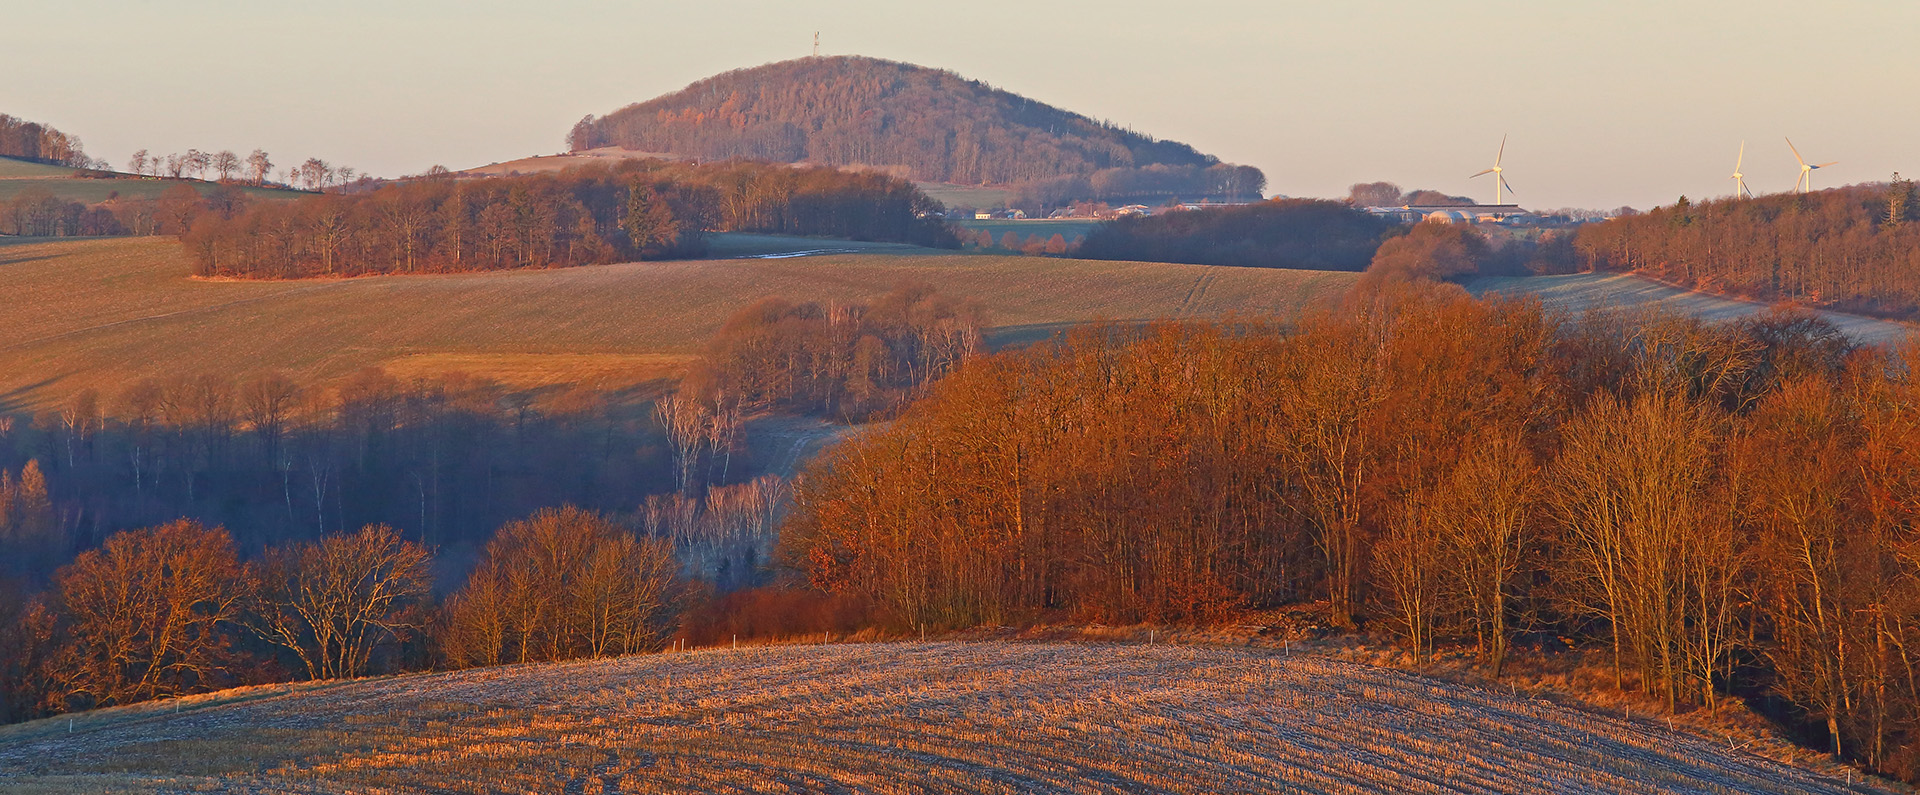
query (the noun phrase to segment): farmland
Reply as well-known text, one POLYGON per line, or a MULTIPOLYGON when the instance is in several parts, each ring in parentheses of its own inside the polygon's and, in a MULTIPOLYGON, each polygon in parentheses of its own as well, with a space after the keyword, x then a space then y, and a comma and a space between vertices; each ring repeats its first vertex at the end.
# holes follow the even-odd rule
POLYGON ((151 238, 0 243, 0 291, 12 298, 0 311, 0 410, 42 409, 83 388, 112 394, 136 378, 214 372, 237 377, 277 369, 304 381, 334 379, 365 367, 395 367, 413 374, 458 369, 542 385, 575 382, 574 364, 617 387, 670 375, 699 349, 732 312, 766 296, 826 302, 867 300, 909 281, 982 302, 994 343, 1037 339, 1084 321, 1214 316, 1227 313, 1288 315, 1347 289, 1353 274, 958 254, 812 240, 722 236, 718 248, 735 256, 808 248, 865 249, 861 252, 790 258, 655 262, 496 273, 292 281, 211 281, 190 279, 188 259, 176 241, 151 238))
POLYGON ((1671 792, 1832 793, 1880 790, 1800 769, 1651 723, 1594 715, 1528 697, 1462 686, 1338 660, 1266 649, 1097 643, 930 642, 759 647, 238 690, 51 719, 0 729, 0 785, 12 792, 379 791, 492 792, 937 792, 1648 793, 1671 792))

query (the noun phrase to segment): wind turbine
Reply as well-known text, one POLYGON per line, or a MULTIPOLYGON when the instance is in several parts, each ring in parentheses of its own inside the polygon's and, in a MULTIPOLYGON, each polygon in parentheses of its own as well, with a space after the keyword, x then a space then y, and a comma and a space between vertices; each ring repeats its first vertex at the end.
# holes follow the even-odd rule
POLYGON ((1800 166, 1800 174, 1796 186, 1796 190, 1801 193, 1809 192, 1811 188, 1811 173, 1815 170, 1837 164, 1838 160, 1819 164, 1808 164, 1788 137, 1787 142, 1800 166))
POLYGON ((1743 140, 1737 157, 1735 169, 1730 178, 1736 182, 1735 198, 1752 198, 1753 194, 1744 181, 1744 175, 1741 171, 1744 155, 1744 142, 1743 140))
POLYGON ((1501 163, 1504 153, 1504 147, 1507 138, 1504 134, 1502 142, 1494 165, 1490 168, 1474 174, 1469 178, 1475 178, 1492 173, 1495 177, 1496 200, 1493 204, 1498 205, 1503 204, 1503 188, 1506 193, 1512 193, 1511 187, 1504 178, 1501 163))

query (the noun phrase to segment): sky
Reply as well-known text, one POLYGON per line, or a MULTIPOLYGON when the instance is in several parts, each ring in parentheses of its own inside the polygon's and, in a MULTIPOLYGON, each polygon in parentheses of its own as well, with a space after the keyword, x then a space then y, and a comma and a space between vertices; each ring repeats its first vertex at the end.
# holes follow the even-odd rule
POLYGON ((713 73, 808 55, 818 30, 824 55, 860 54, 933 66, 1266 171, 1270 194, 1339 197, 1355 182, 1384 180, 1491 200, 1492 185, 1466 177, 1491 165, 1503 135, 1509 137, 1503 167, 1520 203, 1531 208, 1650 206, 1731 193, 1735 154, 1745 140, 1748 184, 1762 194, 1790 189, 1798 172, 1786 136, 1813 162, 1840 161, 1816 175, 1816 187, 1884 180, 1897 169, 1920 175, 1920 4, 1911 0, 1759 0, 1387 2, 1383 0, 1131 0, 944 3, 831 0, 528 1, 470 0, 0 0, 0 111, 53 125, 84 140, 89 153, 122 167, 133 151, 267 150, 281 166, 315 156, 381 177, 417 173, 437 164, 457 169, 559 151, 573 122, 675 90, 713 73))

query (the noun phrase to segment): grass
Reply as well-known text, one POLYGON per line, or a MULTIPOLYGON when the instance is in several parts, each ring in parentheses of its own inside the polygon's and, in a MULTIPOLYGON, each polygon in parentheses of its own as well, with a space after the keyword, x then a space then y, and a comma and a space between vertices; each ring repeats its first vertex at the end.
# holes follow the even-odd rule
MULTIPOLYGON (((43 164, 8 158, 0 158, 0 202, 8 201, 31 189, 41 189, 60 199, 90 204, 102 202, 116 195, 123 198, 157 198, 175 184, 189 184, 204 193, 214 188, 217 183, 190 179, 180 180, 131 176, 113 179, 85 179, 72 177, 78 171, 69 167, 43 164)), ((243 191, 251 198, 294 198, 310 194, 302 192, 270 188, 243 187, 243 191)))
MULTIPOLYGON (((542 384, 649 378, 695 355, 731 313, 766 296, 824 302, 869 300, 904 282, 921 282, 983 303, 995 344, 1032 340, 1092 320, 1133 321, 1228 314, 1288 316, 1348 288, 1354 274, 982 255, 871 246, 865 252, 791 258, 632 263, 538 271, 278 282, 194 280, 180 245, 167 238, 0 242, 0 361, 0 411, 47 409, 84 387, 112 395, 136 378, 212 372, 239 376, 277 369, 306 382, 338 378, 366 366, 405 372, 474 371, 478 374, 542 384)), ((748 239, 724 243, 740 250, 755 248, 853 248, 861 245, 803 239, 767 242, 748 239)))
MULTIPOLYGON (((1572 275, 1482 278, 1471 281, 1465 287, 1477 296, 1495 292, 1536 295, 1548 306, 1576 312, 1605 307, 1652 307, 1713 321, 1735 320, 1766 310, 1765 304, 1711 295, 1669 286, 1631 274, 1591 273, 1572 275)), ((1897 342, 1917 330, 1913 325, 1822 310, 1821 314, 1857 341, 1873 344, 1897 342)))
POLYGON ((929 792, 1656 793, 1683 792, 1824 793, 1886 790, 1795 768, 1683 732, 1562 707, 1521 694, 1465 686, 1331 658, 1271 649, 1099 643, 931 642, 769 646, 253 689, 91 712, 0 729, 0 787, 9 791, 538 792, 929 792))

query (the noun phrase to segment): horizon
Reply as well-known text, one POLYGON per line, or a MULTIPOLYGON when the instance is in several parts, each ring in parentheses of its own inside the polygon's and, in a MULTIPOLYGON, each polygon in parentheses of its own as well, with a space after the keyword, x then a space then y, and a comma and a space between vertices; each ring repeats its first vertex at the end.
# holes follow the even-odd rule
POLYGON ((1916 167, 1900 133, 1920 127, 1920 107, 1892 100, 1920 67, 1920 52, 1899 42, 1903 32, 1920 28, 1920 6, 1857 2, 1838 9, 1778 2, 1763 17, 1742 4, 1716 1, 1675 10, 1644 2, 1586 10, 1504 3, 1466 8, 1379 2, 1300 10, 1237 2, 1205 15, 1143 4, 1101 6, 1102 14, 1052 6, 1022 11, 1017 18, 902 10, 843 0, 805 11, 759 2, 612 9, 570 0, 557 13, 426 0, 401 7, 351 0, 336 10, 266 9, 230 0, 189 0, 186 10, 122 0, 17 10, 0 65, 42 78, 17 86, 0 111, 49 124, 85 140, 89 153, 121 168, 132 152, 264 148, 280 162, 316 157, 386 178, 421 172, 434 164, 460 169, 556 152, 573 121, 671 92, 716 73, 809 55, 818 30, 825 55, 865 55, 940 69, 1267 172, 1270 193, 1338 198, 1354 183, 1382 180, 1484 200, 1492 188, 1467 176, 1490 165, 1503 135, 1509 137, 1506 166, 1518 202, 1531 208, 1648 206, 1729 195, 1736 149, 1746 141, 1748 180, 1758 194, 1786 191, 1798 173, 1784 139, 1791 136, 1810 162, 1840 161, 1817 175, 1816 188, 1877 181, 1916 167), (62 29, 74 17, 115 20, 83 36, 28 36, 27 31, 62 29), (1797 49, 1819 54, 1812 68, 1769 54, 1797 49))

